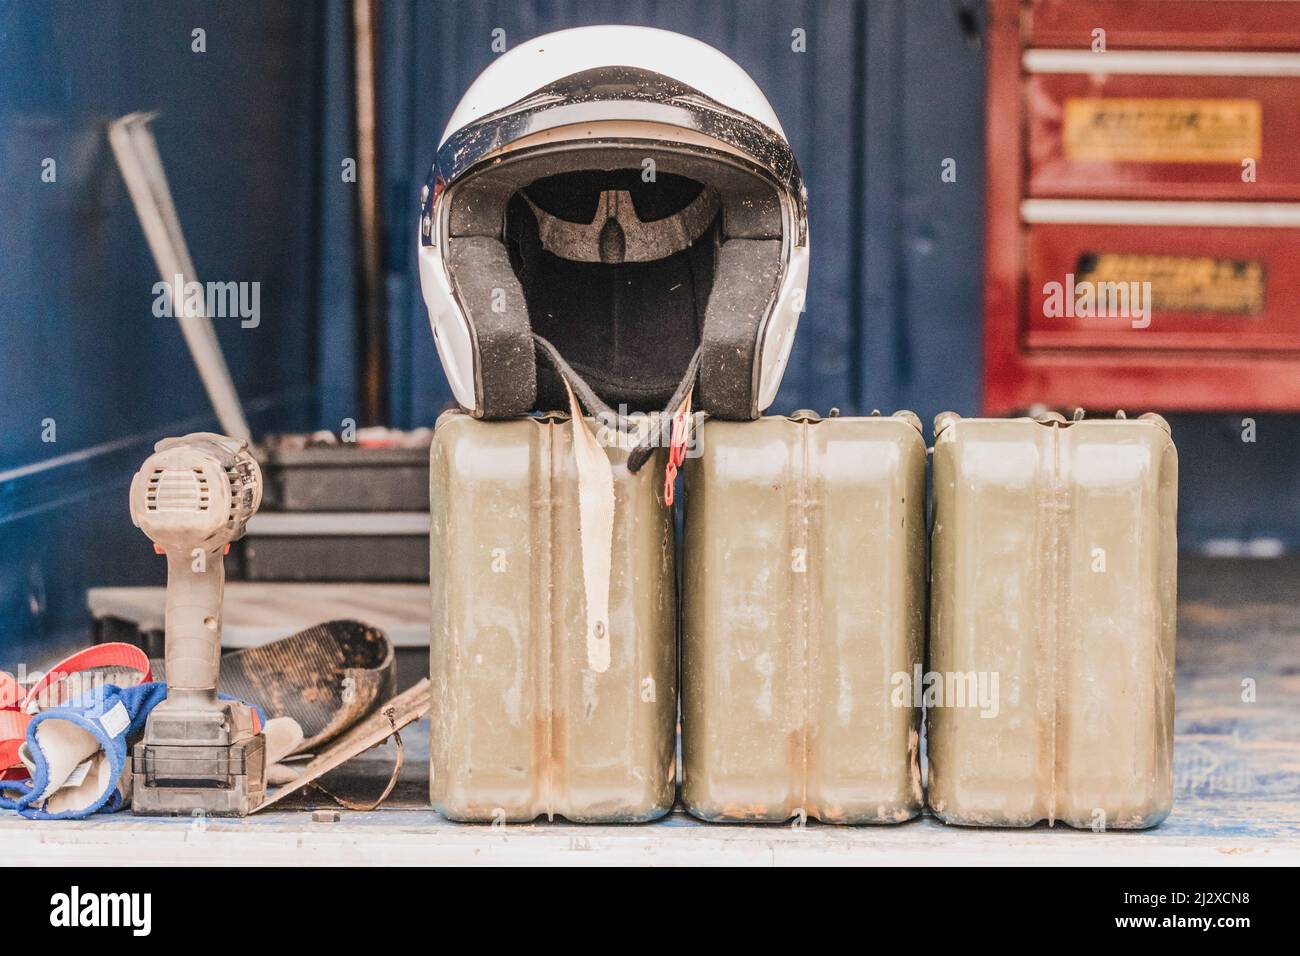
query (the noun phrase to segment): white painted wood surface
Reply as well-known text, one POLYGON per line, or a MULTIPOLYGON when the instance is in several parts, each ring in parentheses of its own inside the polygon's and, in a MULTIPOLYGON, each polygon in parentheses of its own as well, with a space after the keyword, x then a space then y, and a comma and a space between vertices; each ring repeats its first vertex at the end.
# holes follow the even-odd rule
POLYGON ((1294 838, 1269 842, 1238 835, 1178 837, 1171 833, 1105 833, 1039 828, 1024 831, 952 829, 929 818, 900 826, 865 828, 703 825, 677 813, 662 822, 637 826, 515 825, 498 828, 448 823, 429 810, 382 810, 369 813, 343 813, 339 823, 313 823, 308 812, 275 813, 243 820, 144 820, 127 816, 83 822, 34 823, 7 818, 0 821, 0 842, 9 865, 506 865, 927 865, 1299 865, 1300 846, 1294 838))

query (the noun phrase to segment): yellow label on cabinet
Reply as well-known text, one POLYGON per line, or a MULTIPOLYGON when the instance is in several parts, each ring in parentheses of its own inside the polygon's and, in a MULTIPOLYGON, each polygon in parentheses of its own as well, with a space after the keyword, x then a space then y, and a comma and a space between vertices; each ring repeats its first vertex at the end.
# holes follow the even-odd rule
POLYGON ((1122 253, 1084 253, 1076 264, 1075 282, 1088 281, 1098 285, 1105 283, 1149 283, 1149 305, 1152 310, 1164 312, 1255 315, 1263 312, 1265 307, 1266 272, 1264 263, 1259 260, 1122 253))
POLYGON ((1085 162, 1225 163, 1240 164, 1244 158, 1260 159, 1262 116, 1260 101, 1245 99, 1067 98, 1062 135, 1067 160, 1085 162))

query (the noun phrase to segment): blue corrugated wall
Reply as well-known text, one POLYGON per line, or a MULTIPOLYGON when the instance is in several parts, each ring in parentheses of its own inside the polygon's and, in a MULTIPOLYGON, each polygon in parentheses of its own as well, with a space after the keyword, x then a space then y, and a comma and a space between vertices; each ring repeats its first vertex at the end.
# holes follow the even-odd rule
MULTIPOLYGON (((357 414, 353 185, 341 181, 340 163, 354 152, 348 115, 351 80, 347 3, 0 2, 0 252, 0 648, 84 622, 83 591, 88 584, 162 581, 161 569, 126 514, 126 483, 154 438, 212 422, 175 323, 150 314, 155 269, 103 136, 104 120, 134 109, 158 109, 157 136, 200 278, 262 282, 262 323, 253 331, 218 322, 218 333, 259 432, 272 427, 332 427, 357 414), (57 158, 58 180, 41 183, 41 161, 57 158), (194 28, 206 29, 207 53, 190 51, 194 28), (56 421, 57 443, 40 440, 46 418, 56 421)), ((493 30, 503 29, 509 46, 550 30, 605 21, 644 24, 691 33, 730 54, 766 89, 798 154, 809 185, 814 259, 806 313, 776 409, 914 409, 927 420, 942 409, 977 412, 980 379, 983 77, 982 4, 957 0, 501 0, 387 0, 381 5, 382 135, 392 410, 395 425, 429 424, 449 401, 420 300, 414 260, 415 202, 442 129, 463 89, 492 59, 493 30), (940 181, 941 162, 956 160, 957 182, 940 181), (793 30, 805 30, 806 53, 792 51, 793 30)), ((1173 417, 1182 463, 1182 543, 1264 539, 1300 546, 1300 418, 1257 415, 1257 442, 1241 443, 1240 414, 1173 417)))
POLYGON ((256 428, 312 425, 315 413, 318 283, 320 120, 331 112, 321 86, 325 10, 312 4, 144 3, 121 0, 40 3, 3 1, 0 12, 0 345, 0 650, 85 621, 84 590, 90 584, 162 581, 162 571, 147 539, 130 526, 126 493, 130 477, 159 436, 215 426, 175 320, 152 315, 156 269, 105 137, 106 121, 133 110, 158 110, 154 131, 200 279, 260 283, 260 326, 242 329, 237 318, 215 321, 219 338, 256 428), (204 30, 205 53, 193 51, 195 29, 204 30), (54 181, 42 181, 47 158, 53 160, 54 181))

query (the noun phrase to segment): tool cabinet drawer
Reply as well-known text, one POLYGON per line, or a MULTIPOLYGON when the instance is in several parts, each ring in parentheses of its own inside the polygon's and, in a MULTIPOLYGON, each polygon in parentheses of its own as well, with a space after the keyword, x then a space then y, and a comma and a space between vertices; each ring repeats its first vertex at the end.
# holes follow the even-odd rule
POLYGON ((1025 11, 1029 46, 1081 49, 1091 49, 1097 29, 1103 30, 1107 51, 1150 49, 1175 50, 1300 50, 1300 3, 1284 0, 1131 0, 1034 0, 1025 11))
POLYGON ((1026 345, 1031 348, 1194 349, 1276 352, 1300 349, 1300 262, 1300 229, 1212 227, 1191 229, 1167 226, 1053 224, 1027 226, 1026 345))
MULTIPOLYGON (((1285 201, 1300 199, 1300 155, 1294 147, 1300 139, 1300 76, 1147 75, 1100 73, 1034 73, 1025 80, 1029 196, 1070 197, 1192 200, 1285 201)), ((1101 71, 1113 58, 1111 54, 1087 54, 1101 71)), ((1207 68, 1230 67, 1212 57, 1207 68)), ((1052 51, 1030 51, 1043 58, 1052 51)), ((1293 64, 1300 69, 1300 53, 1293 64)))

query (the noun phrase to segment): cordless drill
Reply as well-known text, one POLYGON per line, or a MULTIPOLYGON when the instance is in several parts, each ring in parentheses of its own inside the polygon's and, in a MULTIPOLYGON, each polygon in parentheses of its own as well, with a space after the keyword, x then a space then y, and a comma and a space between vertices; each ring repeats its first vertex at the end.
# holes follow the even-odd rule
POLYGON ((154 542, 156 551, 166 556, 165 667, 168 695, 148 716, 144 734, 133 750, 133 813, 147 815, 247 815, 265 796, 265 748, 254 711, 242 702, 218 699, 217 688, 221 643, 221 618, 224 583, 224 556, 231 542, 243 536, 248 521, 259 508, 262 495, 262 472, 243 441, 208 432, 161 440, 132 480, 130 495, 131 520, 154 542))

